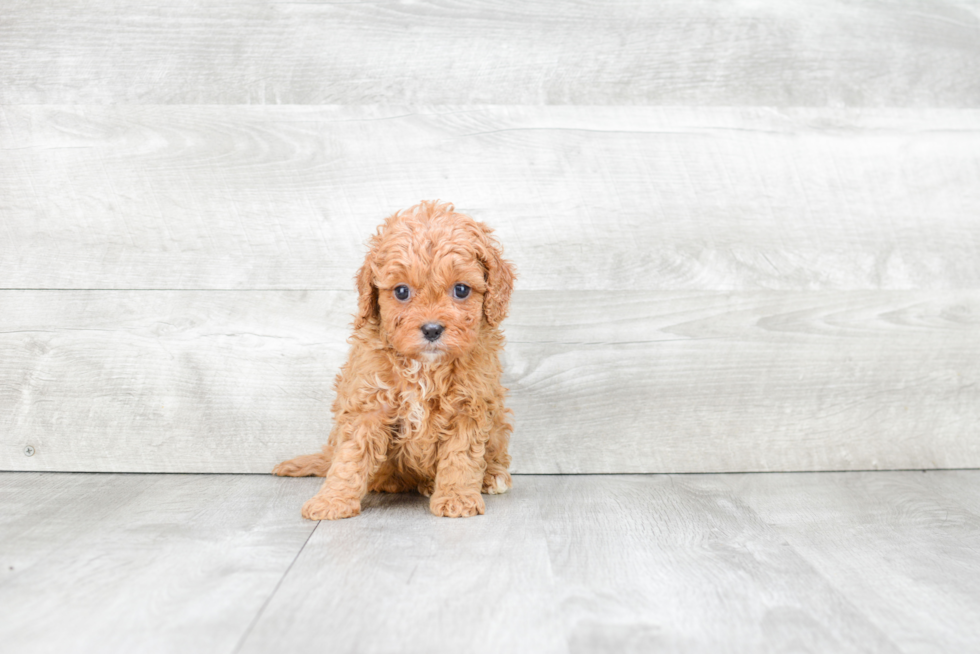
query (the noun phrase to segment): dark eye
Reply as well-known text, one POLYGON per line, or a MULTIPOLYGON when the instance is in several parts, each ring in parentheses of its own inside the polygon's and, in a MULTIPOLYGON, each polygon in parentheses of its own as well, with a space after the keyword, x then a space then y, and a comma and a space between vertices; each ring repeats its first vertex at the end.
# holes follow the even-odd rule
POLYGON ((394 288, 394 294, 396 298, 401 301, 404 301, 408 299, 410 295, 410 288, 406 285, 399 285, 394 288))
POLYGON ((458 299, 465 299, 470 293, 470 287, 464 284, 455 284, 453 291, 453 295, 458 299))

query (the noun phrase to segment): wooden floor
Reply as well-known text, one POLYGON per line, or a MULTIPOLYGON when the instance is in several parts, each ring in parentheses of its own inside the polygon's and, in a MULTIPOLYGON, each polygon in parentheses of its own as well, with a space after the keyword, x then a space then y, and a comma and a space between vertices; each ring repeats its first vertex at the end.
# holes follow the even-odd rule
POLYGON ((244 475, 1 473, 0 482, 0 639, 4 652, 225 652, 292 651, 369 652, 787 652, 791 651, 968 652, 980 646, 980 471, 944 471, 686 475, 518 476, 512 494, 488 498, 486 516, 462 521, 434 518, 420 495, 370 496, 360 517, 342 522, 310 523, 299 518, 299 507, 320 481, 244 475))

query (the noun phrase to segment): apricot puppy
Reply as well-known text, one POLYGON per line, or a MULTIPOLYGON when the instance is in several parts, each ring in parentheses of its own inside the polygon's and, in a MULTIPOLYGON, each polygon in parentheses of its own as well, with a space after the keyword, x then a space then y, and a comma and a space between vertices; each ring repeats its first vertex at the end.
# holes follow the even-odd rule
POLYGON ((505 493, 511 486, 508 449, 510 432, 499 358, 504 341, 499 326, 507 312, 515 275, 488 227, 455 210, 449 203, 424 202, 389 217, 370 240, 368 256, 355 278, 359 295, 349 357, 335 380, 334 425, 322 453, 303 456, 278 464, 272 473, 284 476, 326 476, 320 491, 301 508, 303 517, 313 520, 347 518, 358 514, 367 491, 400 492, 415 490, 430 497, 430 511, 437 516, 456 517, 484 514, 485 506, 481 493, 505 493))

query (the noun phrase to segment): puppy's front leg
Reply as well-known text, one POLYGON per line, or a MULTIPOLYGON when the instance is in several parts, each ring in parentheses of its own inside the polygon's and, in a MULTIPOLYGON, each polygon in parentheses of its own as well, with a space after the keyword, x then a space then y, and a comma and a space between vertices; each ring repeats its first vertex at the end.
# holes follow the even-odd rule
POLYGON ((338 426, 340 441, 335 450, 334 457, 323 484, 317 494, 305 503, 302 509, 302 517, 313 520, 331 520, 351 517, 360 513, 361 500, 367 492, 368 483, 386 457, 388 439, 384 424, 377 414, 360 414, 338 426))
POLYGON ((485 505, 481 493, 482 482, 486 468, 485 451, 485 437, 482 437, 474 422, 468 418, 462 417, 457 420, 456 428, 450 436, 439 444, 439 450, 434 490, 430 499, 430 511, 437 516, 448 517, 467 517, 485 513, 485 505))

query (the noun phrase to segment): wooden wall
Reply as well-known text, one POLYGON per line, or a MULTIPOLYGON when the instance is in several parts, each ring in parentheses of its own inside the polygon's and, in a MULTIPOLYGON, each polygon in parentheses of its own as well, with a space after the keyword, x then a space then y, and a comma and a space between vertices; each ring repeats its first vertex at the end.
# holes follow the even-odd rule
POLYGON ((331 380, 343 359, 354 300, 352 278, 371 230, 388 214, 424 199, 442 198, 494 226, 521 274, 507 331, 506 376, 516 414, 513 469, 518 472, 663 472, 980 467, 980 3, 974 2, 530 2, 522 0, 342 3, 52 2, 0 7, 0 470, 267 472, 281 458, 317 449, 330 427, 331 380))

